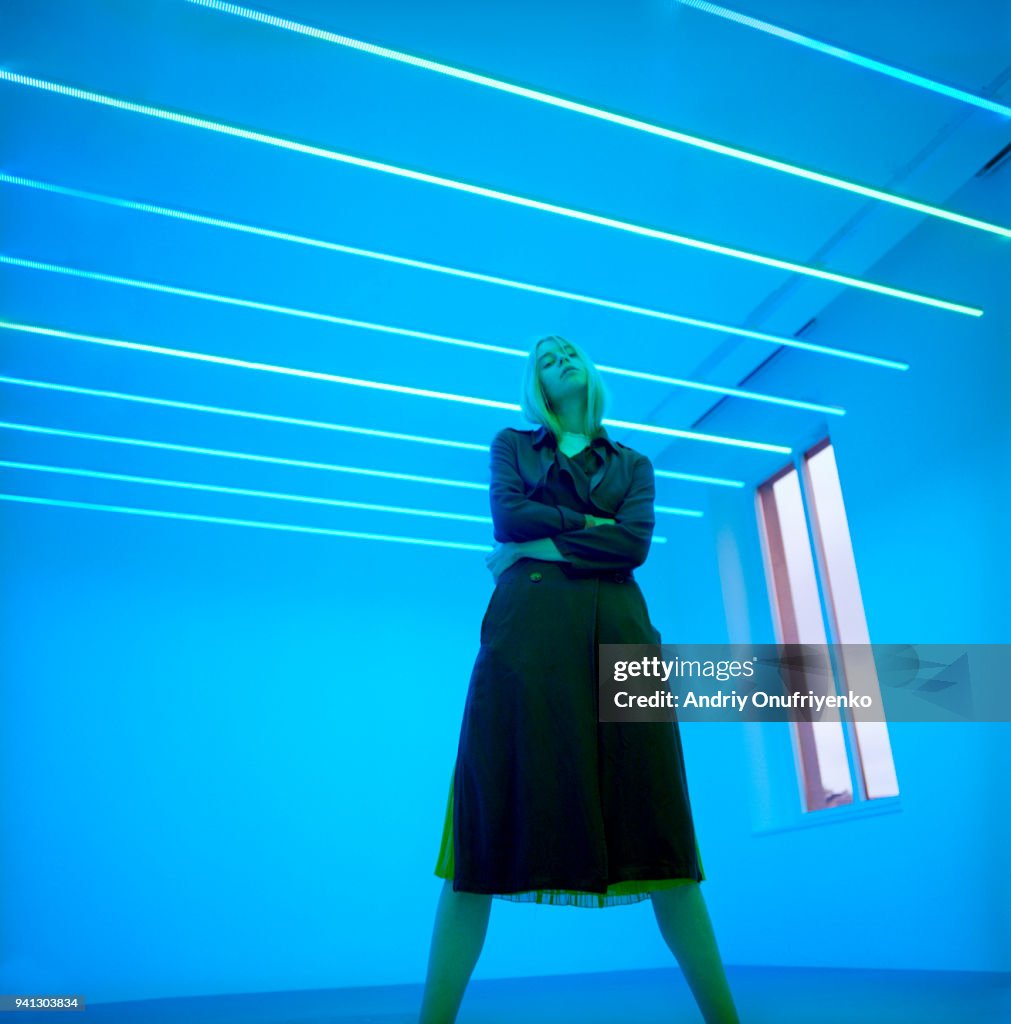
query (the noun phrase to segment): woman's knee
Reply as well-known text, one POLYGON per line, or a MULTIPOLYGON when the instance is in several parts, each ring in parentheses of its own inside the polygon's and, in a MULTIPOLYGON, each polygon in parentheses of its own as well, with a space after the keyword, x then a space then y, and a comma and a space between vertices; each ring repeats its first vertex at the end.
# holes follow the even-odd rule
POLYGON ((654 905, 664 904, 665 905, 677 902, 683 897, 699 891, 699 882, 695 880, 686 880, 680 884, 662 889, 652 891, 650 895, 654 905))
POLYGON ((491 894, 471 892, 466 890, 456 890, 452 879, 445 879, 443 887, 443 893, 448 898, 454 899, 458 904, 477 907, 489 905, 492 898, 491 894))

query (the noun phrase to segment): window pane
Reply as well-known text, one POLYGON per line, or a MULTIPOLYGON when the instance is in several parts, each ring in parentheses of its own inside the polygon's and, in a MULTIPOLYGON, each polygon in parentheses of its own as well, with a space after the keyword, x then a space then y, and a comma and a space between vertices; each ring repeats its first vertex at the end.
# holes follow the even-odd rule
MULTIPOLYGON (((810 491, 813 527, 819 545, 826 585, 826 603, 834 625, 836 643, 840 644, 844 688, 867 694, 880 703, 880 689, 869 647, 870 642, 834 452, 832 445, 825 445, 806 459, 810 491)), ((897 795, 898 787, 886 724, 882 722, 857 722, 854 726, 858 759, 861 764, 864 788, 869 799, 897 795)))
POLYGON ((793 469, 773 483, 773 493, 779 520, 786 571, 785 584, 789 590, 794 619, 793 624, 794 638, 784 641, 790 643, 806 643, 823 644, 827 642, 821 611, 814 562, 811 551, 797 472, 793 469))
MULTIPOLYGON (((772 575, 774 602, 781 643, 790 644, 806 643, 824 645, 827 641, 820 605, 814 559, 809 540, 798 475, 795 469, 791 469, 771 483, 760 488, 759 494, 772 575)), ((852 801, 852 789, 841 720, 837 709, 825 713, 836 716, 816 723, 792 722, 799 776, 802 780, 805 810, 811 811, 852 801)), ((806 692, 807 684, 798 678, 795 688, 806 692)), ((831 679, 832 667, 827 662, 821 669, 831 679)))

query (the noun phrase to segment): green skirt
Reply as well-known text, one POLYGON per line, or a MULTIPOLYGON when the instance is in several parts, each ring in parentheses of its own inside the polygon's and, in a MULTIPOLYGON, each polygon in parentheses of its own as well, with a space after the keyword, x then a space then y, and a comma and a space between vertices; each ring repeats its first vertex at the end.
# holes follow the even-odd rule
MULTIPOLYGON (((652 892, 704 881, 705 876, 698 844, 696 839, 696 852, 701 879, 673 878, 649 880, 629 880, 610 884, 604 893, 564 889, 540 889, 514 893, 491 894, 497 898, 518 902, 529 902, 552 905, 568 905, 592 908, 601 908, 640 902, 650 896, 652 892)), ((455 873, 453 835, 453 784, 456 766, 451 774, 449 792, 440 849, 434 873, 439 878, 452 881, 455 873)))

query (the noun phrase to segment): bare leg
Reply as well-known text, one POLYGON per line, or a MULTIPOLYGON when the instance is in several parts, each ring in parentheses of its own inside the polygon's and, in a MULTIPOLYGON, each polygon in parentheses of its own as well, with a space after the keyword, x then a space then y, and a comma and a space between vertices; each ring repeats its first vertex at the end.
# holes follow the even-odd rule
POLYGON ((707 1024, 739 1024, 739 1019, 726 977, 706 905, 698 883, 694 882, 651 893, 651 897, 656 918, 665 942, 674 954, 707 1024))
POLYGON ((445 880, 437 909, 419 1024, 454 1024, 461 1002, 484 943, 490 914, 492 897, 488 895, 454 891, 450 880, 445 880))

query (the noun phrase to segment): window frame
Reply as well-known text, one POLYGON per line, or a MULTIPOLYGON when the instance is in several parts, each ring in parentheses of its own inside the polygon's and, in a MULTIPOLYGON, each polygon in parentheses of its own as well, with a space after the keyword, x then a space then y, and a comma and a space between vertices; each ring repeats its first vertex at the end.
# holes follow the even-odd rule
MULTIPOLYGON (((803 770, 803 758, 810 755, 815 743, 808 723, 750 723, 751 745, 768 777, 757 808, 753 830, 755 834, 774 834, 801 828, 817 827, 902 810, 901 789, 897 795, 868 798, 853 719, 847 709, 840 709, 840 721, 853 801, 836 806, 807 808, 804 789, 807 775, 803 770), (784 727, 790 742, 783 743, 784 727)), ((797 642, 787 640, 777 585, 785 566, 780 544, 770 539, 767 510, 779 514, 772 496, 772 485, 792 472, 796 472, 823 628, 830 650, 839 643, 838 626, 830 598, 824 550, 814 501, 809 459, 833 443, 830 435, 822 429, 806 443, 795 448, 788 461, 754 487, 754 504, 766 591, 776 643, 797 642)), ((832 669, 837 688, 846 675, 832 652, 832 669)))

